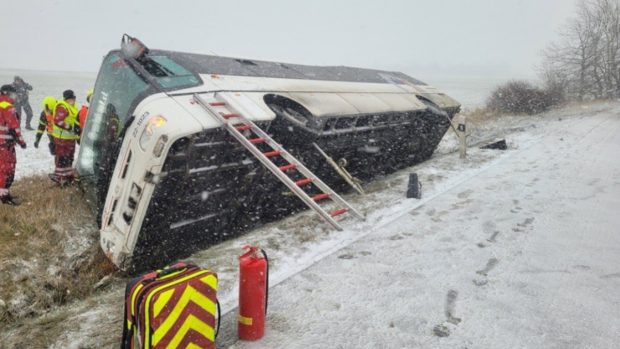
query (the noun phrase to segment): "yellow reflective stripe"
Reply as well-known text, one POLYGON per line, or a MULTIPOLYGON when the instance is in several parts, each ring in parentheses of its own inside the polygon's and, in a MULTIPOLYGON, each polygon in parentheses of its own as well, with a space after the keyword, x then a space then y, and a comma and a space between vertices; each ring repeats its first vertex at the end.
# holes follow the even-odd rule
POLYGON ((203 348, 193 343, 189 343, 186 348, 187 349, 203 349, 203 348))
POLYGON ((40 128, 42 125, 44 128, 42 131, 39 127, 37 130, 37 134, 43 134, 43 133, 47 127, 47 122, 45 121, 46 122, 39 120, 39 124, 40 128))
POLYGON ((249 317, 241 316, 243 315, 238 315, 238 322, 244 325, 251 326, 253 323, 253 318, 249 317))
MULTIPOLYGON (((131 296, 131 304, 130 302, 131 307, 130 311, 132 316, 135 316, 134 309, 135 311, 135 304, 136 298, 139 292, 144 286, 143 284, 139 284, 135 289, 132 295, 131 296)), ((129 330, 130 328, 131 330, 132 323, 129 319, 127 325, 129 330)), ((171 274, 171 275, 175 275, 179 273, 180 272, 176 272, 171 274)), ((161 270, 157 270, 157 272, 161 272, 161 270)))
POLYGON ((150 343, 150 325, 149 308, 151 303, 152 297, 160 291, 168 287, 180 284, 199 275, 207 273, 212 274, 212 272, 208 270, 197 270, 199 271, 190 274, 182 278, 175 280, 170 283, 160 286, 150 291, 145 303, 145 307, 143 310, 143 316, 145 316, 145 347, 148 347, 150 343))
MULTIPOLYGON (((68 114, 65 119, 65 123, 71 127, 75 125, 75 121, 77 117, 77 108, 74 106, 72 106, 64 100, 59 100, 54 108, 53 116, 55 120, 56 111, 58 106, 62 106, 66 109, 68 114)), ((54 122, 52 135, 53 137, 65 140, 75 140, 79 139, 79 135, 72 130, 67 130, 60 127, 54 122)))
POLYGON ((201 334, 213 342, 215 335, 214 329, 193 315, 189 315, 188 317, 179 330, 173 338, 167 348, 177 348, 186 335, 188 331, 192 329, 201 334))
MULTIPOLYGON (((169 274, 165 275, 162 277, 158 277, 157 280, 159 281, 167 279, 175 276, 181 273, 186 271, 187 269, 185 268, 180 270, 169 274)), ((158 272, 165 271, 163 270, 158 270, 158 272)))
POLYGON ((201 281, 209 286, 213 289, 217 291, 217 277, 213 274, 211 274, 199 280, 201 281))
POLYGON ((165 306, 168 302, 174 293, 176 289, 171 289, 162 293, 161 293, 157 300, 155 302, 153 310, 153 317, 157 317, 161 311, 165 306))
POLYGON ((7 109, 11 107, 13 105, 9 102, 5 101, 0 101, 0 108, 5 109, 7 109))
POLYGON ((55 125, 54 124, 53 129, 52 136, 56 138, 67 140, 76 140, 80 137, 74 132, 69 130, 65 130, 55 125))
POLYGON ((135 315, 134 311, 136 298, 139 292, 144 286, 143 284, 139 284, 135 289, 132 295, 131 304, 131 315, 133 316, 135 315))
MULTIPOLYGON (((131 315, 135 315, 134 312, 135 306, 135 302, 137 295, 139 292, 144 286, 143 284, 139 284, 136 288, 131 296, 132 297, 131 302, 131 315)), ((161 278, 161 279, 165 279, 168 276, 173 276, 178 274, 184 271, 185 270, 180 270, 182 271, 175 272, 161 278)), ((161 272, 161 270, 157 270, 157 272, 161 272)))
POLYGON ((53 113, 55 117, 56 110, 59 105, 63 106, 67 111, 68 115, 67 117, 69 117, 75 119, 78 113, 77 107, 71 105, 65 101, 63 100, 59 100, 55 106, 53 113))
MULTIPOLYGON (((156 346, 170 330, 190 302, 191 301, 196 305, 203 309, 214 316, 216 311, 216 304, 208 298, 190 286, 187 287, 174 308, 160 326, 153 334, 153 341, 152 345, 156 346)), ((189 320, 189 316, 186 322, 189 320)))

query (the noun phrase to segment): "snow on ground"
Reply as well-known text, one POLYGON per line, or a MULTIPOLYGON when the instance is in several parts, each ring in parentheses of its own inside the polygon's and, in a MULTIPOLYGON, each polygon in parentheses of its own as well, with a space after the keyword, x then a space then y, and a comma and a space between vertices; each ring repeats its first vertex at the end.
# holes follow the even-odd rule
MULTIPOLYGON (((471 128, 470 142, 506 135, 510 148, 506 152, 471 148, 467 162, 459 161, 454 136, 448 132, 432 160, 366 184, 367 196, 347 195, 346 199, 368 216, 365 222, 346 220, 344 232, 333 231, 310 211, 301 213, 195 254, 191 260, 218 273, 224 317, 218 343, 219 348, 344 348, 355 347, 410 348, 499 348, 512 347, 543 348, 615 348, 620 341, 620 293, 620 253, 617 210, 620 191, 620 166, 615 159, 620 148, 620 103, 571 107, 538 116, 505 117, 471 128), (237 257, 248 242, 266 249, 271 259, 271 292, 266 338, 254 343, 236 342, 237 257), (423 184, 423 200, 404 199, 409 172, 417 172, 423 184)), ((51 348, 116 348, 120 337, 124 280, 118 279, 95 296, 55 310, 40 319, 33 319, 29 326, 46 326, 51 348)), ((60 95, 65 85, 76 90, 79 99, 94 80, 94 76, 61 76, 47 89, 43 83, 51 78, 21 75, 36 88, 30 99, 36 114, 43 95, 60 95)), ((32 146, 35 132, 26 132, 29 148, 18 155, 18 178, 34 172, 49 172, 54 165, 43 143, 37 151, 32 146)), ((14 330, 0 334, 0 342, 11 348, 16 341, 14 330)), ((10 82, 13 76, 0 73, 0 82, 10 82)))
POLYGON ((484 157, 493 150, 472 150, 469 161, 482 165, 461 164, 454 154, 417 167, 424 184, 430 174, 446 174, 444 163, 450 161, 461 174, 448 173, 449 179, 426 190, 424 199, 419 201, 402 199, 369 216, 369 223, 347 230, 356 237, 332 250, 331 254, 272 288, 266 338, 256 343, 236 342, 234 334, 235 313, 226 314, 224 324, 228 331, 222 346, 234 348, 362 348, 617 348, 620 341, 620 247, 618 207, 620 203, 620 164, 615 160, 620 149, 620 107, 593 116, 545 123, 543 130, 511 135, 512 143, 519 147, 489 160, 484 157))
MULTIPOLYGON (((94 88, 96 73, 74 73, 27 71, 0 71, 0 85, 12 83, 15 75, 22 77, 25 81, 33 86, 30 96, 29 101, 33 111, 33 119, 30 125, 36 129, 38 125, 39 116, 42 110, 42 99, 47 96, 62 97, 62 92, 67 89, 73 89, 77 97, 76 105, 79 109, 85 102, 86 90, 94 88)), ((22 112, 21 128, 28 148, 23 150, 17 146, 17 158, 16 179, 36 173, 53 173, 54 165, 53 157, 49 154, 47 136, 43 135, 38 149, 34 148, 36 131, 29 131, 25 129, 26 115, 22 112)))
MULTIPOLYGON (((510 146, 509 151, 470 149, 468 161, 460 161, 457 154, 448 152, 454 147, 453 135, 448 134, 433 159, 366 185, 368 196, 346 195, 347 200, 367 214, 367 221, 346 220, 343 232, 332 231, 309 211, 263 227, 191 256, 197 264, 217 271, 221 281, 219 293, 224 315, 218 343, 219 348, 339 348, 362 347, 401 348, 615 348, 620 341, 620 294, 620 244, 618 208, 620 195, 620 165, 615 159, 620 146, 620 103, 563 109, 540 116, 500 119, 474 131, 473 138, 505 133, 510 146), (265 248, 272 259, 270 302, 266 338, 254 343, 236 342, 237 258, 246 242, 265 248), (423 184, 423 200, 404 199, 409 172, 417 172, 423 184)), ((121 325, 124 280, 118 280, 94 297, 50 313, 40 321, 55 329, 52 348, 117 348, 121 325)), ((11 332, 0 337, 11 343, 11 332)))
MULTIPOLYGON (((423 183, 429 174, 446 173, 442 163, 450 162, 462 172, 425 192, 425 199, 395 202, 382 211, 392 215, 382 219, 371 214, 369 226, 358 228, 353 242, 293 276, 272 289, 266 337, 258 343, 236 342, 231 331, 223 345, 238 348, 366 347, 405 348, 617 348, 620 342, 620 240, 617 208, 620 203, 620 164, 615 160, 620 149, 620 106, 594 116, 545 123, 543 130, 511 135, 511 141, 518 146, 476 168, 463 164, 453 154, 417 167, 423 183)), ((473 150, 469 161, 478 162, 490 150, 473 150)), ((227 314, 224 328, 234 327, 234 314, 227 314)))

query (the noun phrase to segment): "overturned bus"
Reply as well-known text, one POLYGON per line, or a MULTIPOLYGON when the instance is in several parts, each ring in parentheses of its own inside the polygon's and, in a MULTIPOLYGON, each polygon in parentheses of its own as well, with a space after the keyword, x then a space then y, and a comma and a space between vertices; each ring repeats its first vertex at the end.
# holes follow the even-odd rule
MULTIPOLYGON (((76 165, 83 186, 100 222, 101 246, 111 261, 122 269, 158 266, 251 228, 303 209, 306 202, 290 192, 295 192, 274 169, 286 172, 303 165, 335 191, 331 193, 318 189, 308 194, 312 201, 338 195, 334 192, 348 190, 347 184, 325 160, 321 152, 340 162, 352 176, 365 180, 403 168, 428 159, 449 127, 452 116, 459 111, 459 103, 438 90, 402 73, 349 67, 320 67, 149 49, 136 39, 124 35, 120 50, 111 51, 104 59, 98 75, 76 165), (235 116, 243 117, 241 122, 226 125, 235 116), (249 141, 245 143, 239 134, 245 134, 249 141), (248 134, 253 130, 265 136, 248 134), (290 158, 279 159, 285 152, 290 158), (274 165, 264 162, 267 157, 274 165)), ((313 177, 290 174, 297 187, 312 185, 313 177)), ((332 216, 345 212, 347 208, 333 211, 332 216)))

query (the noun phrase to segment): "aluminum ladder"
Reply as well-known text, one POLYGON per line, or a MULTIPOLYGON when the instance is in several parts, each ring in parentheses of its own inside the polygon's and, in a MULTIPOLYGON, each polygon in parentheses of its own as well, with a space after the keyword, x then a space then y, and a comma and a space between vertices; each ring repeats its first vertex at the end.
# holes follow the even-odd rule
POLYGON ((214 94, 205 99, 195 92, 193 100, 211 115, 220 121, 229 133, 247 149, 268 169, 310 208, 317 212, 320 216, 337 230, 342 230, 342 226, 333 218, 349 212, 364 221, 364 216, 343 199, 333 190, 322 181, 259 127, 245 117, 228 103, 214 94), (329 212, 318 204, 323 201, 328 199, 334 202, 338 208, 329 212), (320 190, 320 194, 310 196, 303 188, 310 189, 312 184, 320 190), (298 180, 294 180, 288 176, 297 170, 304 178, 298 180), (278 157, 284 158, 286 164, 278 166, 272 161, 278 157), (270 150, 264 152, 258 148, 257 144, 266 144, 270 150))

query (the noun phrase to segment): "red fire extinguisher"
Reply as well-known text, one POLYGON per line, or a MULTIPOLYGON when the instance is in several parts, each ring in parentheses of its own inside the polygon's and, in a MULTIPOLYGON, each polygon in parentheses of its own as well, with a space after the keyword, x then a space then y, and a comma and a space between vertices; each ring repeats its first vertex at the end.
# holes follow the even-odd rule
POLYGON ((239 296, 238 335, 241 340, 257 340, 263 337, 264 332, 268 298, 268 260, 265 251, 249 245, 244 247, 245 253, 239 257, 240 273, 239 296))

